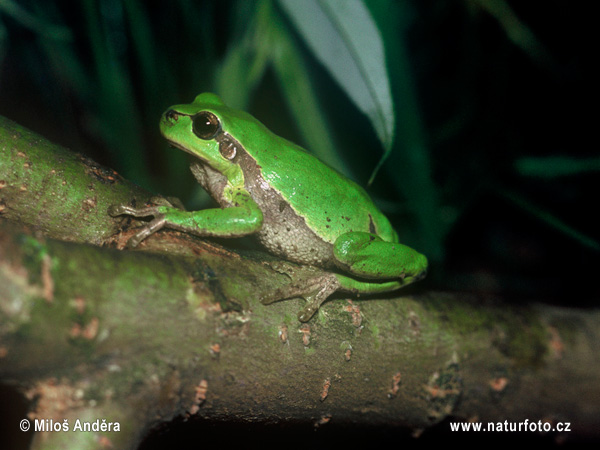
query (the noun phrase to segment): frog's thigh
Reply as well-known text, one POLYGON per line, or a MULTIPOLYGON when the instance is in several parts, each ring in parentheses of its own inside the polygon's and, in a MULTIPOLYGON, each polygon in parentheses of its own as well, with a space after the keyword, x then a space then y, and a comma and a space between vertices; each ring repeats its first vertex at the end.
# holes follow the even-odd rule
POLYGON ((365 232, 351 232, 340 235, 334 244, 334 255, 338 266, 353 275, 375 280, 384 279, 409 277, 417 274, 423 264, 423 256, 411 248, 399 243, 383 241, 379 236, 365 232))
POLYGON ((389 292, 400 288, 406 284, 402 280, 383 280, 379 282, 375 281, 369 281, 359 280, 339 274, 335 274, 339 285, 339 289, 356 294, 380 293, 389 292))

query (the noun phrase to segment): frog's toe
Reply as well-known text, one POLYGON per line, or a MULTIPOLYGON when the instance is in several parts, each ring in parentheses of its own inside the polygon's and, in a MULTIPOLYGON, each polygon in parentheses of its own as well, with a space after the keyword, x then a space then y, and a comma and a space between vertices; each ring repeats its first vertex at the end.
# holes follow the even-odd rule
POLYGON ((278 301, 279 300, 283 300, 280 296, 279 298, 273 295, 265 295, 267 296, 262 296, 260 299, 261 304, 265 305, 269 305, 278 301))
POLYGON ((127 241, 126 248, 131 249, 136 247, 145 239, 165 226, 165 220, 164 216, 159 216, 151 221, 149 224, 142 228, 138 231, 127 241))
POLYGON ((262 295, 260 302, 264 305, 268 305, 280 301, 295 298, 304 298, 305 289, 301 286, 296 285, 292 284, 293 285, 287 285, 283 287, 262 295))
POLYGON ((178 198, 174 197, 152 196, 149 202, 157 206, 166 206, 166 207, 179 209, 185 212, 185 207, 182 202, 178 198))
POLYGON ((302 310, 298 312, 298 320, 301 322, 308 322, 314 315, 318 310, 320 306, 320 304, 314 300, 310 302, 302 309, 302 310))
POLYGON ((112 217, 121 216, 119 215, 127 214, 128 208, 126 205, 110 205, 107 210, 108 214, 112 217))

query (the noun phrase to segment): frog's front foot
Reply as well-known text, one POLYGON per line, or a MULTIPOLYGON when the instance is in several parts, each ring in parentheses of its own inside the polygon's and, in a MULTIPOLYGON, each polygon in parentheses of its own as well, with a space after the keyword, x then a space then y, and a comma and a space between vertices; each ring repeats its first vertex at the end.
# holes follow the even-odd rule
POLYGON ((332 273, 326 274, 289 284, 272 292, 261 299, 261 303, 267 305, 282 300, 300 297, 305 299, 307 302, 306 306, 298 313, 298 319, 302 322, 306 322, 310 320, 329 296, 339 289, 340 285, 336 275, 332 273))
POLYGON ((108 209, 108 214, 114 217, 122 215, 127 215, 139 218, 142 217, 154 217, 154 219, 134 234, 127 242, 126 247, 131 248, 137 247, 144 239, 164 227, 166 219, 165 218, 165 214, 160 211, 160 207, 156 206, 152 207, 137 208, 127 205, 111 205, 108 209))

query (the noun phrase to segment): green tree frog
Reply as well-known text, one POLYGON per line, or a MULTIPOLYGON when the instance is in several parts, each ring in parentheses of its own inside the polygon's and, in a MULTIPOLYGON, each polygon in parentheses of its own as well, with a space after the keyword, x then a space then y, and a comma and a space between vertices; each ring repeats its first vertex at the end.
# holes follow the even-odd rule
POLYGON ((331 294, 337 291, 359 294, 392 291, 417 281, 425 276, 428 264, 425 256, 399 242, 396 232, 363 189, 298 146, 274 134, 248 113, 228 108, 219 97, 210 93, 202 93, 190 104, 173 106, 163 114, 160 124, 161 132, 171 145, 192 155, 191 171, 197 180, 222 207, 190 212, 166 205, 138 208, 125 205, 113 206, 109 214, 155 218, 128 240, 128 246, 134 247, 151 234, 164 227, 204 236, 234 237, 254 235, 262 246, 273 255, 297 263, 324 268, 330 272, 279 290, 262 299, 263 304, 290 298, 303 297, 308 303, 298 316, 300 321, 308 321, 331 294))

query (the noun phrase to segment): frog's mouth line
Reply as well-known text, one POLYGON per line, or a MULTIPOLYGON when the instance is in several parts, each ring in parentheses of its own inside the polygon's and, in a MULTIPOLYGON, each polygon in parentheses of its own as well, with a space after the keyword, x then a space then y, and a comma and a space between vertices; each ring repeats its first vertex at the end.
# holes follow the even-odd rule
POLYGON ((198 154, 193 152, 181 145, 173 141, 167 139, 167 142, 171 147, 179 149, 192 156, 200 162, 208 165, 208 161, 198 154))

